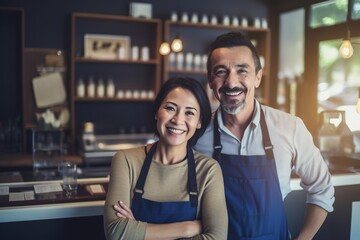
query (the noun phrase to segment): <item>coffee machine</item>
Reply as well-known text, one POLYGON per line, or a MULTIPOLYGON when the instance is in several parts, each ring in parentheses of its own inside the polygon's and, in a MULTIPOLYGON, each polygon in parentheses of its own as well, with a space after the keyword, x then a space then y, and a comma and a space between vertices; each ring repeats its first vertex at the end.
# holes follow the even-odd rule
POLYGON ((318 135, 318 146, 321 152, 326 153, 344 153, 349 154, 353 153, 355 148, 353 139, 353 135, 351 131, 347 125, 345 119, 345 111, 335 110, 324 110, 319 115, 319 119, 320 121, 318 135))

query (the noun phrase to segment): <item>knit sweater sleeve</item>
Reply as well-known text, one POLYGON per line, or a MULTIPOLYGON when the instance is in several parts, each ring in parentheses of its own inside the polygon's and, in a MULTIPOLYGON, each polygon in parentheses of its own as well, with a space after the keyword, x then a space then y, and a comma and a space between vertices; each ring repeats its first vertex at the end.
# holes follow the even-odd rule
POLYGON ((141 161, 135 161, 138 159, 144 158, 141 153, 140 149, 135 150, 137 151, 131 150, 135 154, 126 154, 126 151, 120 151, 113 157, 111 165, 110 178, 104 211, 104 226, 105 234, 107 239, 144 239, 146 231, 146 223, 138 221, 119 218, 116 216, 113 207, 120 200, 124 202, 127 206, 131 206, 133 179, 138 177, 133 173, 137 172, 137 168, 141 167, 142 163, 141 161), (127 159, 127 155, 135 156, 134 161, 127 159))

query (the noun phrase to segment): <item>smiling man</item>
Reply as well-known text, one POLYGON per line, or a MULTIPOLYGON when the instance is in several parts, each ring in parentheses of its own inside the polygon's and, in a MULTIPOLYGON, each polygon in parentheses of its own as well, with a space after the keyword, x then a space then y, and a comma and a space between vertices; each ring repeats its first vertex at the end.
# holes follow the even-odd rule
POLYGON ((312 239, 323 223, 328 213, 333 211, 334 195, 334 190, 328 168, 321 155, 319 149, 315 146, 311 135, 300 118, 261 104, 255 97, 255 90, 260 86, 262 75, 262 69, 258 55, 252 43, 239 32, 231 32, 218 37, 211 45, 207 66, 209 85, 220 105, 204 135, 200 138, 195 149, 215 158, 220 164, 223 172, 229 220, 228 239, 256 238, 267 239, 290 239, 283 200, 290 191, 291 172, 294 171, 301 179, 301 185, 307 193, 307 211, 301 231, 295 239, 312 239))

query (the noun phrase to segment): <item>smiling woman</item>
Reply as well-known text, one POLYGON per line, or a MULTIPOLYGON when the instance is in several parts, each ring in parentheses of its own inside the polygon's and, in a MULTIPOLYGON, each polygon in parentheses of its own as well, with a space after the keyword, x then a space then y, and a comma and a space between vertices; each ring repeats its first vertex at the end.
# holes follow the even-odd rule
POLYGON ((193 150, 192 147, 204 132, 210 122, 211 114, 210 104, 206 93, 201 84, 192 78, 172 78, 163 84, 155 100, 153 110, 155 133, 159 140, 151 145, 120 151, 113 158, 111 167, 110 180, 104 212, 104 226, 107 239, 158 239, 162 238, 171 239, 185 238, 200 239, 226 239, 228 222, 222 174, 219 164, 213 159, 193 150))

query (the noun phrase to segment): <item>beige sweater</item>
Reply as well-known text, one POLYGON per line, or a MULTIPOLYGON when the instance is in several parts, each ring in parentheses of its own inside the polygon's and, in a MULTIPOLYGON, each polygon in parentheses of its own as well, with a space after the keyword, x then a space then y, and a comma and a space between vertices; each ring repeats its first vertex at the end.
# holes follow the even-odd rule
MULTIPOLYGON (((138 148, 123 150, 119 151, 113 158, 111 166, 110 181, 104 211, 104 228, 107 239, 144 239, 146 231, 147 223, 133 220, 121 219, 116 216, 113 207, 119 200, 123 201, 127 206, 131 207, 133 192, 145 159, 145 147, 138 147, 138 148)), ((225 199, 223 179, 221 169, 218 162, 198 152, 194 151, 198 189, 198 198, 199 202, 197 218, 201 220, 203 228, 203 233, 192 239, 211 239, 222 240, 227 238, 228 218, 225 199)), ((155 201, 163 202, 168 201, 189 201, 189 196, 187 190, 187 160, 176 164, 170 165, 165 165, 154 162, 152 162, 145 182, 143 198, 155 201)))

